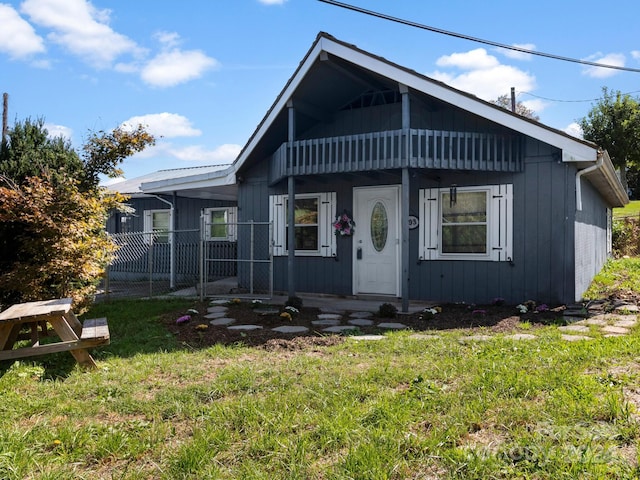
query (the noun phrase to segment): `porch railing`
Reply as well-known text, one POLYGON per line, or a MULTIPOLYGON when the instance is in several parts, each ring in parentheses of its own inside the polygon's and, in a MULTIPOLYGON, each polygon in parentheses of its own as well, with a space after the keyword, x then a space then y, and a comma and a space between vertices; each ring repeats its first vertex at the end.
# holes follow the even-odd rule
POLYGON ((274 154, 271 164, 270 180, 274 183, 289 175, 307 175, 390 169, 407 167, 417 168, 490 171, 520 171, 522 167, 522 152, 521 137, 515 135, 437 130, 411 129, 406 134, 404 130, 395 130, 353 135, 303 140, 283 144, 274 154))

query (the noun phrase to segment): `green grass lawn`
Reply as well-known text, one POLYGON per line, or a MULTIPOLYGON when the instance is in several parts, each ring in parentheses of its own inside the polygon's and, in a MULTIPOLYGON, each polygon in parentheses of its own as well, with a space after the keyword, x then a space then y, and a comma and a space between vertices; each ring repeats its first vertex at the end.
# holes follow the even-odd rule
POLYGON ((613 209, 614 218, 619 218, 632 216, 635 217, 640 217, 640 200, 630 201, 627 205, 621 208, 617 208, 613 209))
MULTIPOLYGON (((178 344, 157 319, 160 313, 189 308, 188 301, 119 301, 95 306, 89 316, 108 316, 113 344, 93 351, 99 369, 85 372, 74 365, 71 355, 53 355, 30 361, 0 364, 0 479, 514 479, 638 479, 638 442, 640 434, 636 405, 640 400, 640 336, 635 330, 631 335, 578 342, 564 342, 555 326, 536 329, 537 340, 515 341, 498 334, 483 342, 460 342, 461 331, 438 332, 438 338, 414 339, 406 332, 388 334, 384 341, 365 342, 348 339, 336 346, 276 351, 239 345, 198 349, 178 344)), ((629 264, 611 262, 609 270, 629 269, 629 264)))

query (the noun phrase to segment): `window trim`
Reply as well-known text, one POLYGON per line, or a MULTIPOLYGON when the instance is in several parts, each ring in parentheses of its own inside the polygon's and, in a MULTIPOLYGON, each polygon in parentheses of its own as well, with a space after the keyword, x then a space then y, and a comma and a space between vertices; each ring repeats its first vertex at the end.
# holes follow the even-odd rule
MULTIPOLYGON (((295 250, 295 256, 321 257, 336 257, 336 239, 332 227, 332 223, 336 209, 336 192, 320 192, 318 193, 310 193, 296 194, 295 199, 318 198, 318 250, 295 250)), ((274 256, 288 256, 287 243, 287 222, 285 205, 289 194, 282 194, 269 196, 269 220, 273 226, 273 236, 272 249, 274 256)))
POLYGON ((237 242, 237 207, 210 207, 202 209, 204 217, 203 221, 204 225, 205 241, 220 241, 237 242), (213 224, 211 221, 211 213, 215 211, 224 211, 226 219, 227 235, 223 237, 215 237, 211 235, 211 227, 213 224))
POLYGON ((144 210, 144 234, 145 232, 144 238, 146 243, 154 243, 169 244, 173 242, 172 219, 173 211, 170 209, 153 209, 149 210, 144 210), (157 234, 165 230, 153 229, 153 215, 157 213, 166 213, 168 217, 168 227, 166 231, 167 237, 167 242, 159 240, 157 234))
POLYGON ((420 260, 456 260, 479 261, 512 261, 513 255, 512 249, 513 237, 513 184, 504 184, 500 185, 489 185, 457 187, 457 192, 470 192, 485 191, 487 195, 487 252, 482 254, 474 253, 442 253, 442 193, 449 192, 449 188, 443 188, 421 189, 419 193, 420 203, 420 213, 419 256, 420 260))

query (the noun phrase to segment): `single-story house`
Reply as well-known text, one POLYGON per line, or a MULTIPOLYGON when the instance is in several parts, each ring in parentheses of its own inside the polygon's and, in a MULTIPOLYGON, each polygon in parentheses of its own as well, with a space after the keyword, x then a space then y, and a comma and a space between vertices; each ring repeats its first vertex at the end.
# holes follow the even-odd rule
MULTIPOLYGON (((411 300, 487 303, 498 296, 513 304, 528 300, 557 304, 577 302, 611 253, 611 210, 629 202, 606 151, 591 143, 516 114, 337 39, 321 32, 231 167, 226 183, 236 186, 238 221, 272 222, 272 244, 260 246, 273 254, 273 282, 276 291, 401 298, 404 307, 411 300)), ((179 192, 197 183, 197 191, 214 191, 219 187, 197 175, 176 180, 169 186, 154 181, 143 185, 144 193, 179 192)), ((238 238, 239 253, 246 248, 238 238)))

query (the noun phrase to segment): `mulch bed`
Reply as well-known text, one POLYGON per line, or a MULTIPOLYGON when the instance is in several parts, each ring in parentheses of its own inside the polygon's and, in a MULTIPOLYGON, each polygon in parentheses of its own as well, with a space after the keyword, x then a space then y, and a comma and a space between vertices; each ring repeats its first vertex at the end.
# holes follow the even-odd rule
MULTIPOLYGON (((229 309, 226 316, 237 320, 233 325, 249 324, 262 325, 263 329, 248 331, 230 330, 223 326, 211 326, 205 317, 210 302, 194 303, 193 308, 200 313, 191 315, 191 321, 177 324, 176 320, 187 313, 183 311, 170 312, 162 316, 162 320, 166 327, 183 344, 193 348, 203 348, 217 344, 227 345, 242 344, 249 346, 260 346, 267 349, 291 349, 296 350, 308 347, 337 344, 344 340, 344 335, 322 332, 323 327, 314 326, 311 322, 321 313, 319 309, 304 307, 291 321, 281 318, 279 314, 259 315, 252 309, 250 303, 246 302, 236 305, 228 305, 229 309), (272 328, 284 325, 298 325, 308 327, 308 332, 295 334, 274 332, 272 328)), ((469 306, 464 304, 446 304, 441 306, 442 311, 429 320, 422 319, 420 314, 398 314, 393 318, 371 317, 375 324, 382 322, 398 322, 417 332, 458 329, 466 329, 471 334, 476 333, 480 330, 498 333, 518 332, 521 322, 528 322, 530 326, 528 330, 553 323, 562 323, 562 307, 544 312, 520 314, 512 305, 469 306)), ((378 334, 384 331, 374 325, 370 327, 354 327, 358 334, 378 334)), ((342 324, 347 324, 349 311, 343 317, 342 324)), ((283 305, 273 305, 277 309, 282 310, 283 305)))

